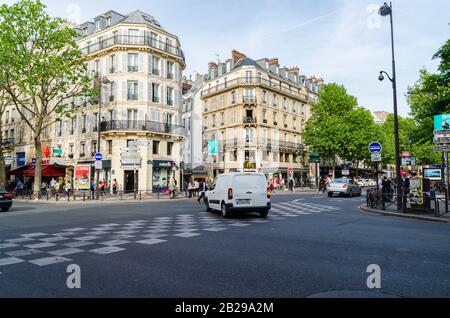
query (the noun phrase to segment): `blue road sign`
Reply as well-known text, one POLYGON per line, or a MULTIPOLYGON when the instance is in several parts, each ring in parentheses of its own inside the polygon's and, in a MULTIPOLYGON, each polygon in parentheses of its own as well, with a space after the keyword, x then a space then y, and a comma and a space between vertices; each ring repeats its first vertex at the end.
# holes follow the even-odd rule
POLYGON ((96 153, 95 156, 95 160, 97 161, 101 161, 103 159, 103 155, 100 153, 96 153))
POLYGON ((377 142, 374 142, 369 145, 369 149, 370 153, 374 154, 378 154, 382 152, 382 147, 381 143, 377 142))

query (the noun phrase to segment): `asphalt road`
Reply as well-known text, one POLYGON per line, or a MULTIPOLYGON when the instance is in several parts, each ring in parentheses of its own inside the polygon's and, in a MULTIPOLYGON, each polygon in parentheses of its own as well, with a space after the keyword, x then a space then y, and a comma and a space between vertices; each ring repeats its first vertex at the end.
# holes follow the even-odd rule
POLYGON ((256 215, 247 215, 225 220, 217 214, 205 212, 204 205, 188 200, 168 202, 126 203, 117 202, 110 205, 48 205, 25 203, 15 205, 9 214, 0 214, 0 297, 222 297, 259 297, 450 297, 450 225, 367 214, 358 209, 364 198, 331 198, 313 193, 300 194, 275 196, 272 200, 274 207, 266 220, 256 215), (368 276, 367 267, 372 264, 379 265, 381 270, 381 289, 369 289, 366 283, 368 276), (68 276, 67 266, 77 264, 81 271, 81 289, 69 289, 66 284, 68 276))

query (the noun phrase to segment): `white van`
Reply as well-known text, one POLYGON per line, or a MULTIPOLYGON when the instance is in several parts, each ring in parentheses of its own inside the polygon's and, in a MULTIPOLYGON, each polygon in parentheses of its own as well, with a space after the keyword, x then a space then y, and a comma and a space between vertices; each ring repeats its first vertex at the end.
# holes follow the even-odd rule
POLYGON ((271 207, 270 198, 270 194, 267 188, 267 180, 264 174, 258 173, 240 173, 236 172, 219 175, 215 180, 210 190, 206 192, 206 207, 208 212, 215 210, 221 211, 223 217, 227 218, 234 212, 259 212, 262 217, 266 217, 271 207))

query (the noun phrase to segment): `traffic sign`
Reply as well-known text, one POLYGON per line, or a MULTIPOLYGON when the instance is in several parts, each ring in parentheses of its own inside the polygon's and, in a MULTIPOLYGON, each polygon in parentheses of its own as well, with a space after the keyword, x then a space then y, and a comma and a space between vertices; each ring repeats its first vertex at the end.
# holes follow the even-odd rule
POLYGON ((96 171, 97 170, 102 170, 103 168, 102 162, 101 160, 99 161, 95 161, 94 166, 96 171))
POLYGON ((434 147, 434 151, 439 152, 450 152, 450 145, 439 145, 434 147))
POLYGON ((134 147, 121 148, 121 151, 126 152, 134 152, 132 151, 137 152, 139 149, 137 147, 133 146, 134 147))
POLYGON ((95 160, 97 161, 101 161, 103 159, 103 155, 100 153, 96 153, 95 156, 95 160))
POLYGON ((293 173, 293 168, 288 168, 288 173, 291 174, 293 173))
POLYGON ((382 155, 378 153, 373 153, 371 156, 371 161, 374 162, 381 162, 382 160, 382 155))
POLYGON ((139 153, 137 152, 122 152, 121 155, 122 158, 126 158, 131 159, 135 158, 136 159, 140 159, 141 157, 139 153))
POLYGON ((122 165, 139 165, 141 164, 141 160, 140 158, 138 159, 122 159, 121 162, 122 165))
POLYGON ((374 142, 369 145, 369 149, 370 153, 374 154, 378 154, 382 152, 382 144, 379 142, 374 142))

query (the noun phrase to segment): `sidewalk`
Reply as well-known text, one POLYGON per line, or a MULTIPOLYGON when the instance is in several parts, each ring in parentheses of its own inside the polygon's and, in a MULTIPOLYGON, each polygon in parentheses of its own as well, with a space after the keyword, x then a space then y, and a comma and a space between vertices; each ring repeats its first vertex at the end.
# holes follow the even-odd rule
POLYGON ((441 217, 438 217, 429 215, 421 214, 417 214, 398 212, 394 206, 394 208, 390 208, 385 211, 382 210, 369 208, 366 204, 362 204, 359 208, 364 211, 370 213, 374 213, 388 216, 392 216, 406 218, 416 219, 425 221, 429 221, 445 223, 450 223, 450 215, 448 214, 441 217))

